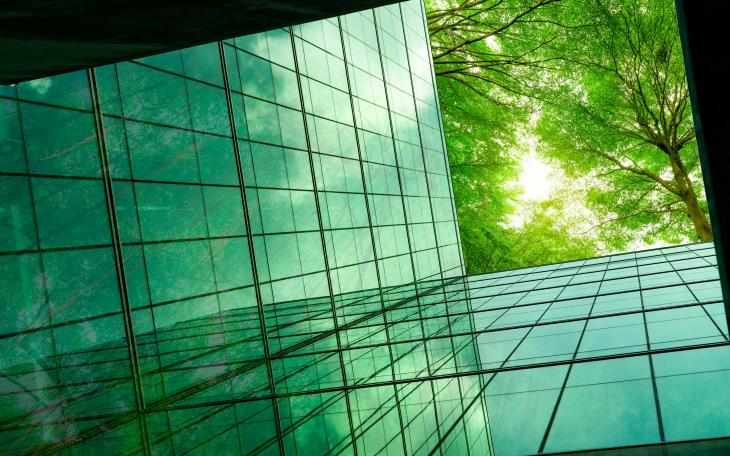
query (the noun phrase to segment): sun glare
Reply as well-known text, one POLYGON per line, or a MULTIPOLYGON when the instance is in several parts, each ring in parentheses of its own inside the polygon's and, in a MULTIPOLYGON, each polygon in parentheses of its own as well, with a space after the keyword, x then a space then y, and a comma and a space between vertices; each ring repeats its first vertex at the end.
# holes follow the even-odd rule
POLYGON ((521 199, 531 201, 540 201, 548 198, 554 187, 554 183, 552 179, 553 170, 550 166, 538 158, 534 153, 531 153, 521 160, 521 172, 519 178, 519 184, 522 190, 521 199))
POLYGON ((494 51, 498 53, 502 51, 502 47, 499 41, 496 36, 492 35, 485 38, 485 43, 487 47, 494 51))

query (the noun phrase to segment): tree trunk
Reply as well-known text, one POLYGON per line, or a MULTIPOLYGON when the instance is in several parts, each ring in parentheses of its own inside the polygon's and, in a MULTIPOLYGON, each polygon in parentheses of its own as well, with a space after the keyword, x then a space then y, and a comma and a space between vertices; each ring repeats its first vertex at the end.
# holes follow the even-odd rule
POLYGON ((699 205, 696 197, 691 201, 684 200, 688 210, 688 214, 694 224, 696 232, 700 241, 711 241, 713 237, 711 226, 707 218, 707 216, 699 205))
POLYGON ((700 241, 711 241, 713 238, 712 229, 708 219, 707 215, 700 206, 690 178, 685 169, 681 159, 677 151, 669 151, 669 156, 675 181, 678 188, 680 197, 687 207, 687 215, 692 221, 694 225, 696 233, 700 241))

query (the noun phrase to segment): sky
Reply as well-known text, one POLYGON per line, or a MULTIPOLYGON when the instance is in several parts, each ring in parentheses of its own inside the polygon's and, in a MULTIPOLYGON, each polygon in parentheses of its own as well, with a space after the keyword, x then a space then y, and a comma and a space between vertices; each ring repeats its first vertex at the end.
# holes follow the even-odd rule
MULTIPOLYGON (((556 187, 558 176, 557 169, 539 157, 537 152, 539 137, 527 129, 516 133, 520 144, 523 146, 522 150, 513 150, 512 154, 518 157, 520 171, 517 181, 511 184, 519 189, 520 193, 517 201, 515 201, 516 211, 510 216, 508 226, 517 229, 521 228, 529 217, 533 202, 539 202, 549 198, 556 187)), ((537 122, 540 116, 536 116, 533 123, 537 122)))
POLYGON ((522 191, 520 198, 529 201, 540 201, 548 198, 555 187, 555 173, 552 167, 538 157, 533 152, 521 159, 521 170, 518 181, 522 191))
MULTIPOLYGON (((516 208, 515 213, 510 216, 508 226, 517 229, 522 228, 529 220, 535 204, 548 199, 558 188, 566 186, 566 181, 567 177, 558 166, 539 156, 538 147, 539 138, 530 131, 518 133, 520 141, 526 148, 522 151, 514 151, 519 157, 520 172, 516 182, 511 183, 520 190, 520 195, 514 203, 516 208)), ((566 207, 572 214, 565 214, 566 219, 570 217, 579 222, 576 231, 591 231, 590 227, 598 221, 588 208, 587 208, 580 192, 570 192, 572 199, 566 207)), ((654 248, 671 245, 665 242, 649 243, 644 242, 642 237, 638 237, 631 245, 630 251, 654 248)), ((584 186, 579 179, 575 180, 567 185, 573 188, 580 188, 584 186)))

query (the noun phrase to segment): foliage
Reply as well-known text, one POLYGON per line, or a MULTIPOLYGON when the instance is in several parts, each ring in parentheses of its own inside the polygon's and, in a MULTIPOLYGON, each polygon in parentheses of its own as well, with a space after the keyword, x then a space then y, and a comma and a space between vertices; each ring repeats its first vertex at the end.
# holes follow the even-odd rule
POLYGON ((549 146, 547 152, 561 158, 565 167, 575 175, 593 174, 596 178, 588 204, 600 216, 605 238, 631 238, 639 229, 647 241, 677 241, 681 236, 708 241, 712 237, 699 174, 698 157, 673 3, 664 1, 625 0, 620 2, 586 2, 586 14, 590 14, 596 25, 575 33, 575 42, 581 44, 561 66, 561 71, 553 75, 545 91, 552 92, 551 103, 543 103, 545 113, 539 134, 549 146))
POLYGON ((485 1, 449 0, 428 3, 428 19, 467 271, 473 273, 586 257, 630 248, 639 238, 644 244, 681 242, 690 239, 712 239, 703 191, 673 3, 669 0, 493 0, 485 1), (537 152, 563 170, 562 184, 545 200, 525 204, 514 184, 520 172, 520 160, 525 154, 523 139, 517 132, 527 129, 538 139, 537 152), (591 217, 576 217, 576 203, 591 217), (509 223, 519 211, 524 223, 509 223))

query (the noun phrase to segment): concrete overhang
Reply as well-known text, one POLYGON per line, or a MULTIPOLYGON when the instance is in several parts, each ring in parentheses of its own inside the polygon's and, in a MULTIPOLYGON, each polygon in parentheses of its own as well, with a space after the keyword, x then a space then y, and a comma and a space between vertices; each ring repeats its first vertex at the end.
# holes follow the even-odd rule
POLYGON ((0 84, 7 84, 141 57, 158 53, 272 29, 326 18, 393 3, 393 0, 224 0, 147 0, 14 0, 0 2, 0 84))

